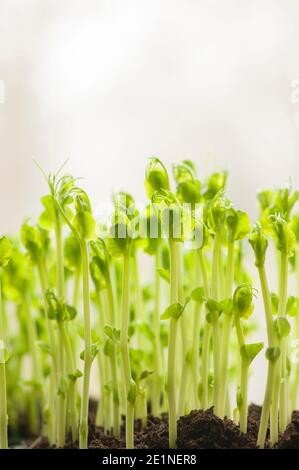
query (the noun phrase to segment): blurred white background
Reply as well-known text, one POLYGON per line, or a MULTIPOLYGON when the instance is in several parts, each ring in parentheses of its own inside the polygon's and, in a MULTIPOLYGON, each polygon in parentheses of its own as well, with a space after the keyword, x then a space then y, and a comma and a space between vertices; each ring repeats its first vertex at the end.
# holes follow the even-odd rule
MULTIPOLYGON (((39 198, 46 190, 44 181, 33 162, 35 157, 46 170, 55 170, 69 156, 68 170, 75 175, 83 176, 95 206, 101 202, 109 200, 112 190, 129 189, 139 201, 143 199, 143 178, 146 157, 155 154, 167 163, 184 158, 197 160, 199 175, 206 175, 211 169, 226 168, 230 171, 229 193, 238 206, 256 214, 255 193, 261 186, 285 184, 291 176, 294 184, 299 185, 299 4, 297 0, 110 0, 0 0, 0 79, 5 87, 5 103, 0 104, 0 193, 1 233, 16 231, 25 217, 36 215, 40 209, 39 198)), ((252 399, 258 395, 257 379, 252 386, 252 399)), ((260 369, 259 377, 263 383, 263 373, 260 369)))

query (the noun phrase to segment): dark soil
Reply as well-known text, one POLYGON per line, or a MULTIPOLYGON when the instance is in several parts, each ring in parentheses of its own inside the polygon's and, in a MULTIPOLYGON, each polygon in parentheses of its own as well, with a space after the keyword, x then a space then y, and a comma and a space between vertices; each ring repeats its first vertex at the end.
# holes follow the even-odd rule
MULTIPOLYGON (((178 448, 185 449, 253 449, 256 447, 256 443, 261 412, 261 407, 254 405, 250 405, 249 409, 248 426, 248 434, 241 434, 238 426, 232 421, 226 418, 222 420, 214 415, 212 408, 206 411, 193 411, 188 415, 180 418, 178 422, 178 438, 177 442, 178 448)), ((142 429, 141 422, 136 419, 135 426, 135 447, 146 449, 168 449, 168 420, 166 414, 160 418, 149 415, 146 428, 142 429)), ((93 402, 90 409, 89 448, 114 449, 125 449, 125 429, 123 423, 120 439, 108 434, 101 428, 96 427, 94 423, 95 409, 93 402)), ((299 412, 294 412, 292 422, 288 427, 285 433, 281 437, 277 447, 281 449, 299 448, 299 412)), ((50 447, 47 439, 40 437, 29 445, 30 448, 41 448, 45 449, 50 447)), ((73 443, 70 435, 64 448, 78 448, 78 443, 73 443)), ((268 441, 265 447, 269 447, 268 441)))

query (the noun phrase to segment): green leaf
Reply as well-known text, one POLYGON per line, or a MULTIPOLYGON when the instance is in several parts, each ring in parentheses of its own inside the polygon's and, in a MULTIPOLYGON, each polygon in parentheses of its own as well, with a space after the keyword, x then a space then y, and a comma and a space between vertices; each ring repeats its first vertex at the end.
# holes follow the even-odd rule
POLYGON ((184 305, 179 302, 177 302, 168 306, 161 316, 160 315, 161 320, 166 320, 172 318, 178 320, 184 311, 187 305, 190 301, 190 297, 185 298, 185 303, 184 305))
POLYGON ((205 287, 197 287, 199 288, 195 288, 191 293, 191 296, 192 300, 201 304, 205 301, 204 288, 205 287))
POLYGON ((7 237, 4 236, 0 238, 0 267, 5 267, 9 263, 12 253, 12 248, 11 243, 7 237))
POLYGON ((254 309, 253 300, 253 290, 251 285, 247 284, 242 284, 237 287, 234 293, 233 300, 233 305, 235 314, 242 318, 248 319, 252 314, 254 309))
POLYGON ((263 348, 264 347, 264 343, 261 342, 257 343, 245 344, 240 347, 240 353, 243 358, 250 363, 251 363, 263 348))
POLYGON ((170 281, 170 275, 169 270, 161 268, 158 268, 157 271, 161 278, 165 280, 165 281, 169 283, 170 281))
POLYGON ((132 403, 134 404, 136 401, 137 396, 137 392, 138 392, 136 383, 133 380, 132 382, 127 396, 127 400, 132 403))
POLYGON ((114 349, 115 350, 113 341, 110 340, 112 339, 107 339, 104 344, 104 346, 103 350, 104 354, 108 357, 112 357, 114 353, 114 349))
POLYGON ((183 240, 183 211, 182 206, 178 198, 171 191, 167 190, 161 190, 155 192, 152 196, 152 203, 156 212, 158 217, 161 224, 163 235, 168 239, 174 240, 179 242, 183 240))
POLYGON ((260 268, 264 267, 265 261, 266 252, 268 247, 268 241, 262 229, 260 224, 256 224, 250 236, 249 241, 254 251, 255 257, 255 263, 256 267, 260 268))
POLYGON ((250 229, 250 219, 247 213, 239 210, 235 210, 232 208, 228 211, 226 221, 228 229, 228 234, 229 240, 234 241, 240 240, 248 236, 250 229))
POLYGON ((287 301, 286 311, 288 316, 295 317, 298 315, 299 309, 299 300, 297 297, 291 296, 290 296, 287 301))
POLYGON ((234 310, 233 309, 233 300, 229 298, 230 299, 225 299, 220 302, 221 309, 223 314, 230 316, 232 315, 234 310))
MULTIPOLYGON (((92 362, 100 351, 100 342, 98 342, 91 345, 91 356, 92 362)), ((80 354, 80 359, 84 361, 85 357, 85 350, 82 350, 80 354)))
POLYGON ((145 188, 147 196, 150 200, 155 191, 159 191, 163 189, 168 190, 170 189, 168 174, 166 169, 162 162, 157 158, 153 157, 155 158, 151 158, 146 168, 145 177, 145 188))
POLYGON ((55 224, 55 203, 53 198, 52 195, 46 195, 41 198, 42 205, 44 206, 44 210, 42 213, 39 218, 39 224, 41 228, 45 230, 50 231, 54 228, 55 224))
POLYGON ((290 225, 280 214, 276 214, 269 217, 269 218, 278 250, 290 256, 292 255, 295 246, 296 238, 294 233, 290 225))
POLYGON ((119 344, 120 338, 120 330, 110 326, 111 325, 105 325, 104 328, 104 332, 107 337, 116 344, 119 344))
POLYGON ((280 338, 288 336, 290 334, 291 328, 289 321, 285 317, 281 316, 279 316, 275 319, 274 323, 274 327, 277 337, 280 338))
POLYGON ((207 321, 210 322, 215 318, 217 318, 222 312, 222 307, 221 303, 216 301, 213 299, 208 299, 206 302, 207 317, 207 321))
POLYGON ((140 381, 147 379, 149 376, 153 374, 153 371, 147 370, 145 370, 140 374, 139 378, 139 382, 140 381))
POLYGON ((230 210, 232 205, 230 200, 223 196, 223 192, 219 192, 213 199, 209 210, 208 219, 209 226, 212 230, 215 233, 221 230, 225 222, 228 210, 230 210))
POLYGON ((74 373, 70 374, 68 374, 69 379, 75 381, 79 378, 80 378, 84 375, 82 373, 78 368, 74 373))
POLYGON ((95 238, 96 236, 96 223, 91 213, 87 211, 79 211, 81 212, 77 212, 74 218, 73 223, 74 228, 75 228, 80 235, 80 237, 84 240, 90 240, 95 238))
POLYGON ((279 347, 270 347, 268 348, 267 348, 265 356, 266 356, 267 360, 268 360, 271 362, 276 362, 279 357, 281 352, 279 347))
POLYGON ((204 194, 205 199, 209 201, 213 199, 216 195, 219 192, 224 190, 226 185, 228 173, 225 171, 221 173, 219 172, 218 172, 211 174, 208 178, 206 182, 206 190, 204 194))
POLYGON ((279 299, 277 294, 273 292, 270 294, 272 307, 273 314, 277 314, 278 313, 279 299))

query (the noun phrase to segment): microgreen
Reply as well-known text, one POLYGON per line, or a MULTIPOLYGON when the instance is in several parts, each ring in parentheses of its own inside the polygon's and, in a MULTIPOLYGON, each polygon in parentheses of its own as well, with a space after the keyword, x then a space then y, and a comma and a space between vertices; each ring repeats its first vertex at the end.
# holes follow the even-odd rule
POLYGON ((266 325, 267 342, 264 352, 264 364, 268 369, 257 446, 264 447, 269 425, 271 445, 275 445, 290 421, 291 412, 295 409, 299 386, 299 367, 292 359, 292 341, 299 340, 299 216, 295 212, 299 193, 289 188, 261 191, 258 195, 261 216, 252 229, 248 213, 235 207, 227 192, 227 172, 216 172, 205 178, 199 177, 192 161, 184 160, 173 165, 173 182, 159 158, 150 158, 145 171, 145 190, 149 203, 141 210, 130 194, 123 191, 112 194, 113 210, 109 221, 95 220, 88 194, 71 175, 63 174, 64 164, 56 173, 44 174, 49 192, 41 198, 41 213, 36 222, 25 220, 17 237, 0 237, 0 436, 0 448, 8 448, 7 415, 12 433, 16 432, 20 417, 26 415, 31 434, 43 434, 53 446, 64 447, 68 435, 81 448, 88 448, 88 415, 93 368, 97 370, 96 391, 98 400, 95 424, 110 435, 120 436, 121 416, 125 415, 126 448, 134 448, 134 420, 139 418, 143 429, 148 425, 148 408, 156 418, 167 412, 169 423, 169 448, 177 447, 177 419, 193 410, 212 408, 219 418, 229 417, 239 422, 241 433, 247 432, 250 371, 254 381, 257 356, 265 345, 250 338, 266 325), (273 249, 277 257, 278 285, 269 287, 267 272, 273 249), (254 302, 260 296, 263 301, 264 318, 257 324, 254 302), (254 287, 248 269, 255 263, 259 279, 259 293, 254 287), (26 360, 30 365, 28 373, 23 372, 26 360), (296 291, 289 280, 296 277, 296 291), (144 283, 143 270, 149 275, 144 283))

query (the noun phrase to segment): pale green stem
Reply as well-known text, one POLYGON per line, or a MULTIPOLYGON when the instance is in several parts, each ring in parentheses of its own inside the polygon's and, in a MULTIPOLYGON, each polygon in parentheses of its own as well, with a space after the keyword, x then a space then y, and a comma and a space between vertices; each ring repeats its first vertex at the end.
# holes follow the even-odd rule
POLYGON ((81 248, 82 262, 83 288, 83 302, 84 324, 84 358, 83 381, 82 396, 80 418, 79 445, 81 449, 87 448, 88 442, 88 419, 89 397, 90 374, 92 362, 91 349, 91 329, 90 306, 89 272, 89 267, 87 243, 84 239, 80 243, 81 248))
POLYGON ((245 434, 247 433, 248 413, 248 386, 249 366, 249 362, 242 358, 241 361, 241 376, 240 391, 242 399, 242 403, 239 409, 240 423, 240 431, 245 434))
MULTIPOLYGON (((288 399, 289 401, 288 392, 288 384, 287 361, 288 339, 285 337, 281 339, 281 371, 280 394, 279 417, 279 429, 282 434, 285 430, 288 423, 288 399)), ((287 297, 288 287, 288 258, 287 254, 282 252, 281 255, 281 277, 280 284, 279 301, 279 305, 278 310, 280 315, 284 317, 286 316, 287 297)))
MULTIPOLYGON (((66 398, 63 383, 65 379, 65 358, 63 342, 61 331, 63 328, 62 322, 58 322, 58 381, 57 414, 58 418, 57 423, 57 447, 64 447, 65 443, 66 429, 66 398)), ((56 246, 56 286, 58 298, 62 301, 64 300, 64 258, 62 236, 62 229, 60 215, 58 212, 56 216, 55 232, 56 246)))
MULTIPOLYGON (((210 344, 211 330, 211 324, 205 320, 204 327, 203 341, 202 352, 201 381, 202 385, 202 407, 205 411, 209 406, 209 385, 208 381, 209 371, 210 344)), ((202 250, 198 250, 198 256, 201 274, 203 279, 204 291, 206 298, 210 297, 209 296, 209 291, 208 278, 205 260, 202 250)))
MULTIPOLYGON (((271 406, 273 402, 273 392, 275 384, 276 371, 278 366, 278 361, 273 362, 269 360, 268 365, 267 382, 263 404, 257 444, 260 448, 264 447, 268 425, 271 406)), ((269 289, 266 274, 264 267, 259 267, 258 270, 263 298, 266 323, 269 349, 276 346, 276 342, 273 323, 272 307, 269 289)), ((270 425, 272 429, 271 433, 273 437, 273 429, 276 427, 275 422, 277 418, 277 412, 275 417, 274 415, 274 423, 271 416, 270 425)))
MULTIPOLYGON (((168 343, 168 356, 167 379, 167 391, 169 411, 169 448, 176 448, 177 434, 177 421, 176 398, 176 349, 178 320, 172 317, 170 320, 169 336, 168 343)), ((176 242, 170 239, 169 241, 170 255, 170 299, 172 305, 178 301, 178 276, 177 257, 176 242)))
POLYGON ((257 446, 262 449, 264 447, 267 433, 269 417, 273 396, 274 379, 276 374, 277 362, 273 362, 269 361, 268 366, 267 380, 265 394, 263 404, 260 424, 259 429, 257 442, 257 446))
POLYGON ((121 309, 121 323, 120 346, 123 368, 123 373, 125 382, 126 404, 126 448, 130 449, 134 448, 134 403, 130 400, 128 395, 133 384, 130 361, 128 338, 129 316, 129 287, 130 265, 130 250, 129 250, 124 254, 123 267, 123 275, 121 309))
MULTIPOLYGON (((213 345, 213 355, 214 377, 213 402, 214 402, 214 411, 217 416, 219 415, 219 411, 221 391, 221 361, 220 338, 220 331, 219 316, 214 316, 212 323, 213 345)), ((221 235, 219 231, 215 235, 213 255, 212 266, 212 274, 211 293, 213 300, 219 301, 220 290, 219 275, 219 261, 221 254, 221 235)))
POLYGON ((161 380, 161 360, 162 362, 161 353, 160 330, 160 287, 161 285, 160 280, 160 276, 158 272, 159 264, 159 248, 156 253, 155 262, 155 286, 154 309, 153 327, 154 335, 153 347, 154 369, 153 385, 152 406, 152 412, 154 416, 159 416, 160 412, 161 388, 160 390, 161 380))
MULTIPOLYGON (((120 409, 119 403, 120 403, 118 378, 117 363, 117 359, 116 348, 113 343, 113 351, 110 357, 111 375, 112 379, 113 395, 113 429, 115 436, 119 437, 120 433, 120 409)), ((109 320, 112 327, 116 327, 116 323, 115 306, 114 299, 111 282, 110 274, 107 283, 108 310, 109 316, 109 320)))
MULTIPOLYGON (((230 338, 232 327, 232 322, 233 318, 232 315, 224 315, 223 326, 222 338, 221 351, 221 384, 223 385, 220 400, 219 417, 224 418, 226 401, 228 398, 228 381, 229 359, 229 352, 230 338)), ((225 294, 225 298, 227 299, 231 298, 232 294, 233 283, 234 273, 234 244, 231 240, 228 243, 227 262, 226 283, 225 294)))

